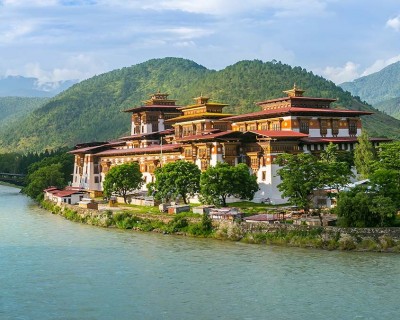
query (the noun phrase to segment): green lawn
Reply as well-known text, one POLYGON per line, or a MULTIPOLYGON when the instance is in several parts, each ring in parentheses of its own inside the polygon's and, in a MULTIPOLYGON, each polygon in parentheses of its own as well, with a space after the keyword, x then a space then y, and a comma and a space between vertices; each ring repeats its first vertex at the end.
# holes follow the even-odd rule
POLYGON ((228 206, 230 207, 234 207, 238 208, 243 212, 245 216, 249 216, 257 214, 266 213, 276 213, 276 211, 280 208, 285 206, 285 204, 283 205, 276 205, 260 203, 256 203, 248 201, 239 201, 241 202, 237 202, 229 203, 228 206))

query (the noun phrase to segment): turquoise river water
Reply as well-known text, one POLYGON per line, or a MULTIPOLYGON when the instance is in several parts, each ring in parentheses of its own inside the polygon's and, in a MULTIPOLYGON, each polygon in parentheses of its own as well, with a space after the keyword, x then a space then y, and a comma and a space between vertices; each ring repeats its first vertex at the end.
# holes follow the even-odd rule
POLYGON ((99 228, 71 222, 38 208, 16 189, 0 185, 0 319, 206 319, 400 319, 400 255, 393 254, 334 252, 305 249, 251 245, 240 243, 99 228))

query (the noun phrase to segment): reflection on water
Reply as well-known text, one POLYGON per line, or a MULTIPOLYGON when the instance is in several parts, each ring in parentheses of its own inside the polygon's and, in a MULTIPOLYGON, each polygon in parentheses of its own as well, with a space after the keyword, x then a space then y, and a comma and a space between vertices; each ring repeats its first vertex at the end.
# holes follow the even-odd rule
POLYGON ((400 291, 400 256, 388 254, 333 252, 263 246, 203 239, 198 239, 98 228, 70 222, 38 208, 16 190, 0 185, 0 319, 398 319, 397 296, 400 291))

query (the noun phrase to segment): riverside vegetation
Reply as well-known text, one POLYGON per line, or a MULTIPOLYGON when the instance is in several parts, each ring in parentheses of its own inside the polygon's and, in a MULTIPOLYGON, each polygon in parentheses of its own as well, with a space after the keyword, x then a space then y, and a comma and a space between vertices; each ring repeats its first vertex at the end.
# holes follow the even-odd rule
POLYGON ((332 250, 370 251, 377 252, 400 252, 400 230, 396 228, 347 228, 325 227, 297 226, 289 224, 273 225, 223 221, 219 222, 212 221, 208 215, 200 215, 187 212, 172 216, 158 213, 156 208, 150 207, 133 206, 129 209, 114 212, 110 210, 100 211, 79 208, 75 206, 65 205, 60 206, 47 201, 41 201, 42 207, 71 221, 102 227, 151 232, 217 239, 222 240, 238 241, 251 244, 261 244, 332 250))

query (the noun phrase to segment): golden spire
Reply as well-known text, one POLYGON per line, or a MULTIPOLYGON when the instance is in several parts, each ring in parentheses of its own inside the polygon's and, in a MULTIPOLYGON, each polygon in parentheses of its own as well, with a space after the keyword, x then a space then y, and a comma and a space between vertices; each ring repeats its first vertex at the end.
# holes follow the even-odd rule
POLYGON ((204 94, 201 92, 199 97, 193 98, 196 102, 198 104, 206 104, 210 98, 202 95, 204 94))
POLYGON ((304 92, 306 91, 304 90, 298 89, 296 85, 296 83, 294 83, 293 89, 285 91, 282 91, 287 94, 288 97, 302 97, 304 92))

